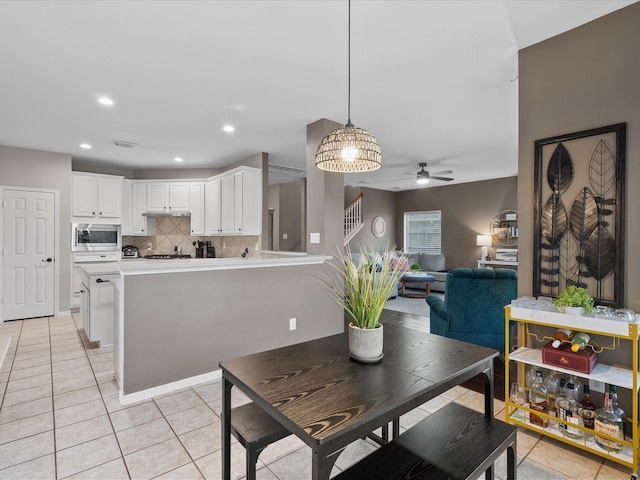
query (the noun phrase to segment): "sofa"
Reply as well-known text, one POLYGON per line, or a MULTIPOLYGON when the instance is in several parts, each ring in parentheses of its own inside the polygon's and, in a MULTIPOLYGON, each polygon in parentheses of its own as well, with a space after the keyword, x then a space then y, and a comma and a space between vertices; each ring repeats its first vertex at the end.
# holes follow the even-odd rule
POLYGON ((431 295, 425 298, 430 307, 430 329, 432 333, 492 348, 504 352, 505 346, 505 316, 504 307, 517 297, 517 274, 515 270, 507 269, 481 269, 459 268, 446 273, 446 293, 444 301, 439 296, 431 295))
MULTIPOLYGON (((445 268, 445 256, 442 254, 430 254, 423 252, 415 252, 417 253, 402 254, 407 258, 409 265, 418 264, 421 266, 421 271, 432 275, 435 279, 435 281, 431 282, 430 291, 445 292, 447 271, 445 268)), ((425 290, 425 283, 411 283, 409 288, 416 289, 425 290)))

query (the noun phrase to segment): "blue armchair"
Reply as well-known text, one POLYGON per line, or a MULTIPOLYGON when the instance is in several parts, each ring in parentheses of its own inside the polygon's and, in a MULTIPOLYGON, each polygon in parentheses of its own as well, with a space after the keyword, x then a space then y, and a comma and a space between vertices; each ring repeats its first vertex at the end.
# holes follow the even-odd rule
POLYGON ((496 349, 504 353, 505 345, 505 315, 503 307, 517 297, 517 272, 509 269, 480 269, 460 268, 449 271, 446 280, 446 292, 444 302, 438 295, 429 295, 426 300, 430 307, 430 329, 432 333, 496 349))

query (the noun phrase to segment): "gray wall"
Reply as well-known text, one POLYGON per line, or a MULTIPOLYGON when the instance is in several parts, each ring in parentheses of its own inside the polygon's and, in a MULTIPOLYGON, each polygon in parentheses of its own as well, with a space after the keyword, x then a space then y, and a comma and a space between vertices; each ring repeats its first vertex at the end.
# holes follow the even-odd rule
POLYGON ((315 167, 315 156, 318 146, 327 134, 343 125, 326 119, 321 119, 307 126, 307 145, 306 149, 307 167, 307 252, 311 254, 335 254, 337 249, 342 249, 344 242, 343 230, 344 208, 344 174, 326 172, 315 167), (320 243, 314 244, 309 241, 311 233, 320 233, 320 243))
POLYGON ((306 179, 301 179, 296 181, 280 185, 279 192, 279 250, 283 251, 306 252, 307 245, 306 238, 306 223, 305 219, 306 213, 306 179), (283 238, 282 234, 287 234, 287 239, 283 238))
POLYGON ((0 185, 48 189, 59 191, 59 230, 60 234, 58 247, 59 255, 57 259, 59 271, 59 289, 57 293, 60 311, 70 311, 71 265, 71 255, 70 251, 71 239, 70 219, 71 209, 71 155, 5 146, 0 146, 0 185))
MULTIPOLYGON (((446 268, 476 267, 481 255, 481 247, 476 247, 476 234, 490 234, 490 222, 499 211, 511 209, 518 210, 518 197, 517 192, 518 182, 517 177, 507 177, 499 179, 451 185, 401 192, 397 193, 395 234, 400 247, 403 247, 404 212, 419 211, 442 210, 442 253, 446 256, 446 268)), ((490 246, 489 252, 493 257, 495 248, 490 246)), ((518 265, 519 272, 523 271, 518 265)))
POLYGON ((397 193, 387 191, 368 188, 352 187, 345 187, 345 198, 344 203, 345 208, 361 193, 363 194, 362 201, 362 214, 364 226, 350 242, 352 251, 358 250, 360 246, 371 246, 377 251, 383 251, 387 246, 391 247, 395 244, 398 249, 402 247, 402 235, 397 241, 396 232, 396 205, 397 193), (372 220, 378 216, 382 217, 386 224, 386 232, 382 237, 378 238, 373 235, 372 228, 372 220))
POLYGON ((636 187, 640 179, 640 97, 640 69, 637 50, 640 43, 640 3, 636 3, 571 31, 522 50, 519 56, 519 100, 520 104, 519 125, 519 157, 518 202, 520 217, 520 258, 519 295, 529 295, 533 292, 532 274, 525 275, 521 272, 531 272, 533 267, 534 177, 534 140, 546 138, 627 121, 627 141, 626 248, 624 289, 627 307, 640 312, 640 263, 635 255, 635 247, 640 237, 640 217, 635 209, 640 203, 640 189, 636 187))
POLYGON ((217 370, 219 362, 225 359, 288 345, 343 332, 344 324, 342 311, 332 298, 322 291, 316 273, 320 265, 261 268, 185 273, 125 276, 124 281, 124 393, 129 394, 171 382, 217 370), (289 331, 289 318, 297 318, 297 330, 289 331))

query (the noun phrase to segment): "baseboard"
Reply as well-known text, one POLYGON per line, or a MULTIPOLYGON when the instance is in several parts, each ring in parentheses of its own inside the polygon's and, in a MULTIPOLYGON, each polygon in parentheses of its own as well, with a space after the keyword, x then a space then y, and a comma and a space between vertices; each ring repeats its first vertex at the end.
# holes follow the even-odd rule
POLYGON ((167 394, 180 389, 193 386, 199 384, 216 380, 221 379, 221 369, 208 373, 192 377, 140 391, 129 394, 124 394, 120 389, 119 396, 120 405, 126 405, 150 399, 157 396, 167 394))

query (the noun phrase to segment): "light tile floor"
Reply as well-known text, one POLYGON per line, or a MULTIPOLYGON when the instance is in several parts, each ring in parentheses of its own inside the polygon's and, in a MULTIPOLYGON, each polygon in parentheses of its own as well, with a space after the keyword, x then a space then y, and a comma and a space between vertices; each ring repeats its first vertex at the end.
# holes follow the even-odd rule
MULTIPOLYGON (((221 386, 219 381, 200 385, 125 407, 119 404, 113 368, 113 353, 110 347, 100 348, 88 341, 72 316, 11 321, 0 325, 0 336, 10 334, 11 340, 0 374, 0 479, 55 479, 74 478, 97 479, 160 478, 183 479, 218 479, 221 475, 220 434, 221 386)), ((518 431, 518 475, 520 479, 628 479, 630 472, 597 456, 581 452, 527 431, 518 431)), ((310 449, 291 436, 268 447, 258 459, 258 479, 296 480, 308 478, 311 465, 310 449)), ((447 403, 453 401, 481 410, 483 403, 482 395, 461 387, 456 387, 401 418, 402 428, 408 428, 447 403)), ((334 467, 333 475, 377 448, 369 440, 359 440, 345 450, 334 467)), ((237 479, 244 476, 244 449, 235 441, 232 447, 232 472, 237 479)), ((496 478, 504 478, 506 462, 504 456, 496 465, 496 478)), ((495 400, 496 417, 502 418, 504 403, 495 400)), ((233 402, 238 405, 247 400, 243 395, 234 391, 233 402)))

